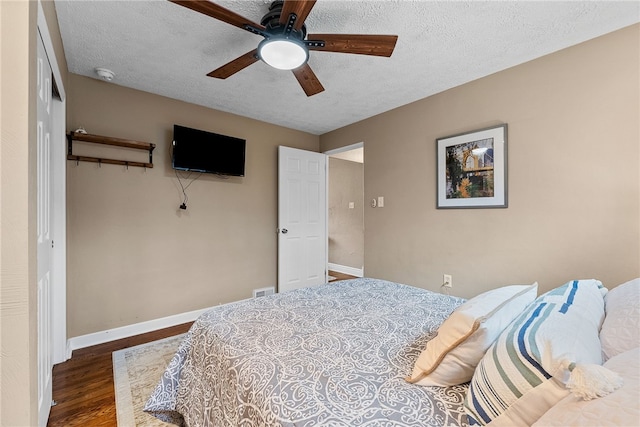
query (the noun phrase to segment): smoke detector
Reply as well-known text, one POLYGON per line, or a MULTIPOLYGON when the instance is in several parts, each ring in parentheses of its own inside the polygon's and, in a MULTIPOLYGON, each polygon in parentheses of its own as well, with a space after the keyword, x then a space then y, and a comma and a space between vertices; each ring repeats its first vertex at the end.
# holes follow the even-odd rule
POLYGON ((115 76, 115 73, 108 69, 104 68, 95 68, 95 71, 98 76, 103 80, 109 82, 111 82, 115 76))

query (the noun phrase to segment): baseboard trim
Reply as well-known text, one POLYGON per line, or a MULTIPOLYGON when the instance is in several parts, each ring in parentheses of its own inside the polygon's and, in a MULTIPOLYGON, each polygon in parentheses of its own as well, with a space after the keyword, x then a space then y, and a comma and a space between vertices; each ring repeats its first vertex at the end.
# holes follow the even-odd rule
POLYGON ((145 333, 194 321, 203 313, 210 308, 206 308, 188 312, 125 326, 103 331, 75 337, 71 338, 67 341, 67 359, 71 358, 71 354, 75 350, 129 337, 145 333))
MULTIPOLYGON (((75 350, 125 338, 174 326, 189 322, 195 321, 199 316, 211 308, 206 308, 170 316, 111 329, 99 332, 74 337, 67 340, 67 359, 71 358, 72 352, 75 350)), ((328 263, 328 268, 333 271, 358 277, 363 277, 363 269, 359 269, 352 267, 328 263)))
POLYGON ((334 271, 345 274, 351 275, 357 277, 363 277, 364 273, 362 268, 360 269, 356 268, 332 263, 328 263, 328 269, 334 271))

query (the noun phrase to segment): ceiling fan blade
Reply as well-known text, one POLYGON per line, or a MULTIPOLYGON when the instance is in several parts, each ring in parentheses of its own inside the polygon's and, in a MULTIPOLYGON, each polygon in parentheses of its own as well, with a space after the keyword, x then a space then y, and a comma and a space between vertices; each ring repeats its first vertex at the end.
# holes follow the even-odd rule
POLYGON ((324 91, 324 88, 317 78, 315 74, 312 70, 308 64, 304 64, 304 65, 296 69, 292 70, 296 78, 306 94, 309 97, 321 92, 324 91))
POLYGON ((324 46, 316 46, 312 44, 308 45, 309 50, 333 52, 368 55, 390 57, 395 47, 398 36, 394 35, 360 35, 338 34, 311 34, 307 36, 307 41, 324 41, 324 46))
POLYGON ((207 76, 216 78, 221 79, 225 79, 249 66, 258 61, 257 50, 258 49, 254 49, 211 72, 207 74, 207 76))
POLYGON ((306 19, 316 2, 316 0, 285 0, 283 6, 279 21, 281 25, 286 25, 289 19, 290 13, 296 13, 297 18, 293 27, 294 30, 300 30, 306 19))
POLYGON ((217 4, 207 0, 168 0, 174 3, 198 12, 248 31, 252 31, 246 28, 247 24, 259 30, 265 30, 264 26, 256 23, 217 4))

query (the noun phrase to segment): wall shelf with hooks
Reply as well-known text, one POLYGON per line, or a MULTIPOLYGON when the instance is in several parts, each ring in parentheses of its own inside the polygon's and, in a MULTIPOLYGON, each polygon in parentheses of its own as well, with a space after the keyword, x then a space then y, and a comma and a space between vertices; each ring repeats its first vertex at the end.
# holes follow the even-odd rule
POLYGON ((84 161, 98 163, 114 164, 118 165, 153 168, 152 154, 156 144, 137 141, 96 135, 77 132, 71 132, 67 135, 68 145, 67 160, 84 161), (95 157, 74 155, 72 151, 73 149, 73 141, 78 141, 115 146, 134 149, 144 150, 149 152, 149 162, 129 161, 95 157))

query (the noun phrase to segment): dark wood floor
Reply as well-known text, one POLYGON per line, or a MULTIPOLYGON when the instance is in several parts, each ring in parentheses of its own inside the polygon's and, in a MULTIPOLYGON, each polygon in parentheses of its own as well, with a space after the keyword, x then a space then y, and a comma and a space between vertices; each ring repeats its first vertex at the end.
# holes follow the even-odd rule
POLYGON ((336 278, 329 281, 331 282, 335 282, 333 281, 352 279, 356 277, 354 276, 349 275, 342 273, 341 273, 334 271, 329 270, 329 275, 333 277, 335 277, 336 278))
MULTIPOLYGON (((187 323, 181 325, 74 351, 70 360, 54 366, 53 375, 53 399, 57 404, 51 408, 48 424, 49 427, 71 427, 75 426, 98 427, 117 426, 114 390, 112 352, 186 332, 193 323, 187 323)), ((355 277, 331 271, 330 275, 339 280, 351 279, 355 277)))
POLYGON ((192 323, 185 324, 74 351, 71 359, 54 367, 53 374, 53 399, 57 404, 51 408, 48 426, 116 426, 115 394, 114 390, 112 352, 134 346, 186 332, 192 323))

